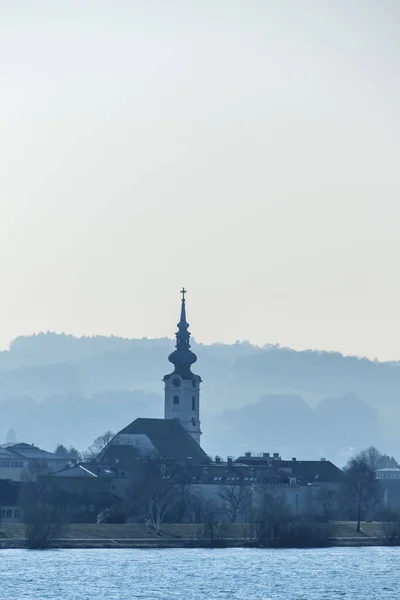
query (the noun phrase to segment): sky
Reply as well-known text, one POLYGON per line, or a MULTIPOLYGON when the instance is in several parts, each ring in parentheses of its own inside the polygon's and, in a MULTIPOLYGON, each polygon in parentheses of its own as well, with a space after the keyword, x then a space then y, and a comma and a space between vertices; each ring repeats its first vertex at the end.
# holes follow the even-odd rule
POLYGON ((2 281, 0 300, 0 347, 6 348, 17 335, 50 330, 78 335, 109 334, 130 337, 172 337, 179 314, 179 289, 186 286, 188 318, 195 339, 204 343, 249 340, 256 344, 275 343, 296 348, 328 349, 385 360, 400 359, 400 201, 400 3, 396 0, 175 0, 50 0, 0 0, 0 258, 2 281))

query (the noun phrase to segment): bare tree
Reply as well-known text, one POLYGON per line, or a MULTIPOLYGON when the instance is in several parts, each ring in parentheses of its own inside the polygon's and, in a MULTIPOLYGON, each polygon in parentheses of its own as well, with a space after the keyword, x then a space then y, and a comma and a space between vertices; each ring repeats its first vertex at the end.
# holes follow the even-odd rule
POLYGON ((315 501, 319 512, 324 519, 328 519, 331 517, 335 504, 335 503, 332 491, 331 491, 323 487, 318 490, 318 492, 315 501))
POLYGON ((239 516, 243 516, 251 500, 251 493, 249 486, 238 484, 240 485, 232 484, 222 486, 219 496, 223 502, 224 507, 224 511, 227 516, 230 523, 235 523, 239 516))
POLYGON ((89 447, 88 449, 84 454, 85 460, 92 460, 96 458, 110 443, 115 437, 115 435, 112 431, 108 430, 101 435, 97 437, 89 447))
POLYGON ((222 518, 223 514, 220 507, 213 501, 207 501, 203 503, 202 512, 202 520, 198 536, 212 546, 221 545, 225 539, 226 527, 222 518))
POLYGON ((64 520, 57 504, 51 492, 37 484, 32 484, 32 487, 25 491, 20 500, 23 511, 23 521, 25 525, 26 546, 31 549, 44 549, 50 546, 55 539, 60 536, 63 528, 64 520))
POLYGON ((138 513, 140 518, 145 522, 147 529, 154 528, 158 534, 165 518, 178 502, 180 497, 176 484, 172 476, 170 464, 161 457, 152 454, 139 460, 133 473, 132 492, 133 501, 132 508, 138 513))
POLYGON ((178 496, 177 502, 175 503, 174 512, 175 522, 180 523, 187 521, 191 522, 192 514, 192 493, 191 486, 188 482, 183 479, 174 486, 178 496))
POLYGON ((363 453, 361 453, 354 458, 350 459, 345 469, 346 476, 344 486, 344 496, 348 503, 350 509, 354 511, 357 521, 357 532, 360 532, 361 525, 361 521, 366 512, 378 503, 380 495, 379 490, 379 482, 376 480, 375 471, 371 465, 374 458, 363 453))
POLYGON ((382 454, 376 447, 371 446, 365 450, 361 451, 357 456, 362 458, 366 460, 371 469, 375 470, 382 468, 398 468, 399 465, 393 456, 390 456, 386 454, 382 454))
POLYGON ((198 494, 194 494, 189 492, 186 499, 187 516, 189 523, 198 523, 202 522, 204 513, 205 506, 205 502, 203 497, 198 494))
POLYGON ((382 540, 385 545, 396 546, 400 546, 400 515, 396 514, 398 515, 394 515, 391 521, 383 522, 382 525, 382 540))
POLYGON ((21 476, 21 481, 28 482, 35 482, 40 476, 48 473, 49 469, 46 461, 36 460, 32 460, 34 461, 29 461, 27 467, 22 471, 21 476))
POLYGON ((374 471, 379 467, 382 457, 382 455, 376 447, 371 446, 365 450, 361 451, 357 456, 365 462, 368 466, 368 467, 374 471))
POLYGON ((278 494, 274 494, 266 487, 260 486, 258 493, 259 502, 254 515, 256 520, 255 525, 255 533, 257 541, 261 544, 271 546, 275 546, 279 545, 287 530, 288 524, 288 511, 282 497, 278 494))
POLYGON ((26 508, 24 512, 25 534, 27 547, 31 549, 44 549, 49 547, 53 541, 59 537, 62 530, 62 521, 54 506, 47 503, 37 503, 26 508))

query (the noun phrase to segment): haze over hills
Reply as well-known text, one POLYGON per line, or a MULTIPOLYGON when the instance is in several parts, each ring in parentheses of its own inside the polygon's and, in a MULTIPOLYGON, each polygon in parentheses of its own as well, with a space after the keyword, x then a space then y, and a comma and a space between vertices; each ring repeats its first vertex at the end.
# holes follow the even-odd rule
MULTIPOLYGON (((257 347, 247 343, 202 345, 193 341, 192 347, 199 359, 193 370, 203 377, 201 397, 202 445, 210 454, 237 455, 247 450, 279 452, 286 457, 311 458, 325 457, 343 464, 351 453, 372 444, 389 454, 400 455, 400 445, 395 424, 399 416, 400 380, 399 364, 374 362, 364 358, 346 357, 338 353, 293 350, 276 346, 257 347)), ((163 375, 172 370, 167 358, 175 343, 169 339, 128 339, 104 336, 76 338, 65 334, 42 333, 34 336, 20 337, 11 342, 9 351, 0 352, 0 438, 3 442, 9 428, 15 429, 18 438, 51 449, 59 442, 85 449, 98 434, 108 429, 117 430, 137 417, 163 417, 163 375)))

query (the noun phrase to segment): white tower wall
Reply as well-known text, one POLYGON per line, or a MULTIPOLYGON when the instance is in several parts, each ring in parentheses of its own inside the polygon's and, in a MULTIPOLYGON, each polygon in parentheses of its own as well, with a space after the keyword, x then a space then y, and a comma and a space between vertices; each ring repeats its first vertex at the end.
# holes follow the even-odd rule
POLYGON ((200 443, 201 430, 200 427, 200 408, 199 404, 200 398, 200 388, 201 378, 196 375, 192 375, 192 379, 184 379, 177 374, 171 374, 168 378, 164 378, 165 386, 165 402, 164 419, 177 419, 182 425, 192 436, 199 445, 200 443))

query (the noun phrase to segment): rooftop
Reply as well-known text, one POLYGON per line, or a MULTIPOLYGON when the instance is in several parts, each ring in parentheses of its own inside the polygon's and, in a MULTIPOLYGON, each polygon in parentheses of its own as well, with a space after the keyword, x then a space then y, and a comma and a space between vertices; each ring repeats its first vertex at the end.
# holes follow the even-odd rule
POLYGON ((323 460, 300 460, 293 458, 290 460, 284 460, 276 453, 271 456, 268 452, 261 455, 254 455, 250 453, 249 452, 235 460, 235 462, 247 465, 271 465, 280 470, 284 471, 293 476, 311 483, 324 482, 340 482, 343 478, 343 472, 335 465, 331 461, 323 460))
POLYGON ((98 465, 94 465, 84 464, 79 463, 65 468, 59 471, 52 472, 49 476, 52 477, 63 477, 76 478, 95 479, 101 477, 115 477, 115 472, 108 467, 103 467, 98 465))
POLYGON ((23 443, 17 443, 13 444, 4 444, 1 448, 15 455, 26 458, 30 459, 43 460, 57 460, 61 462, 65 462, 65 457, 61 457, 55 454, 41 449, 33 444, 23 443))
POLYGON ((176 419, 160 419, 138 418, 119 432, 116 437, 121 434, 131 434, 146 435, 161 456, 178 461, 185 461, 190 458, 195 464, 206 464, 211 461, 204 451, 176 419))

